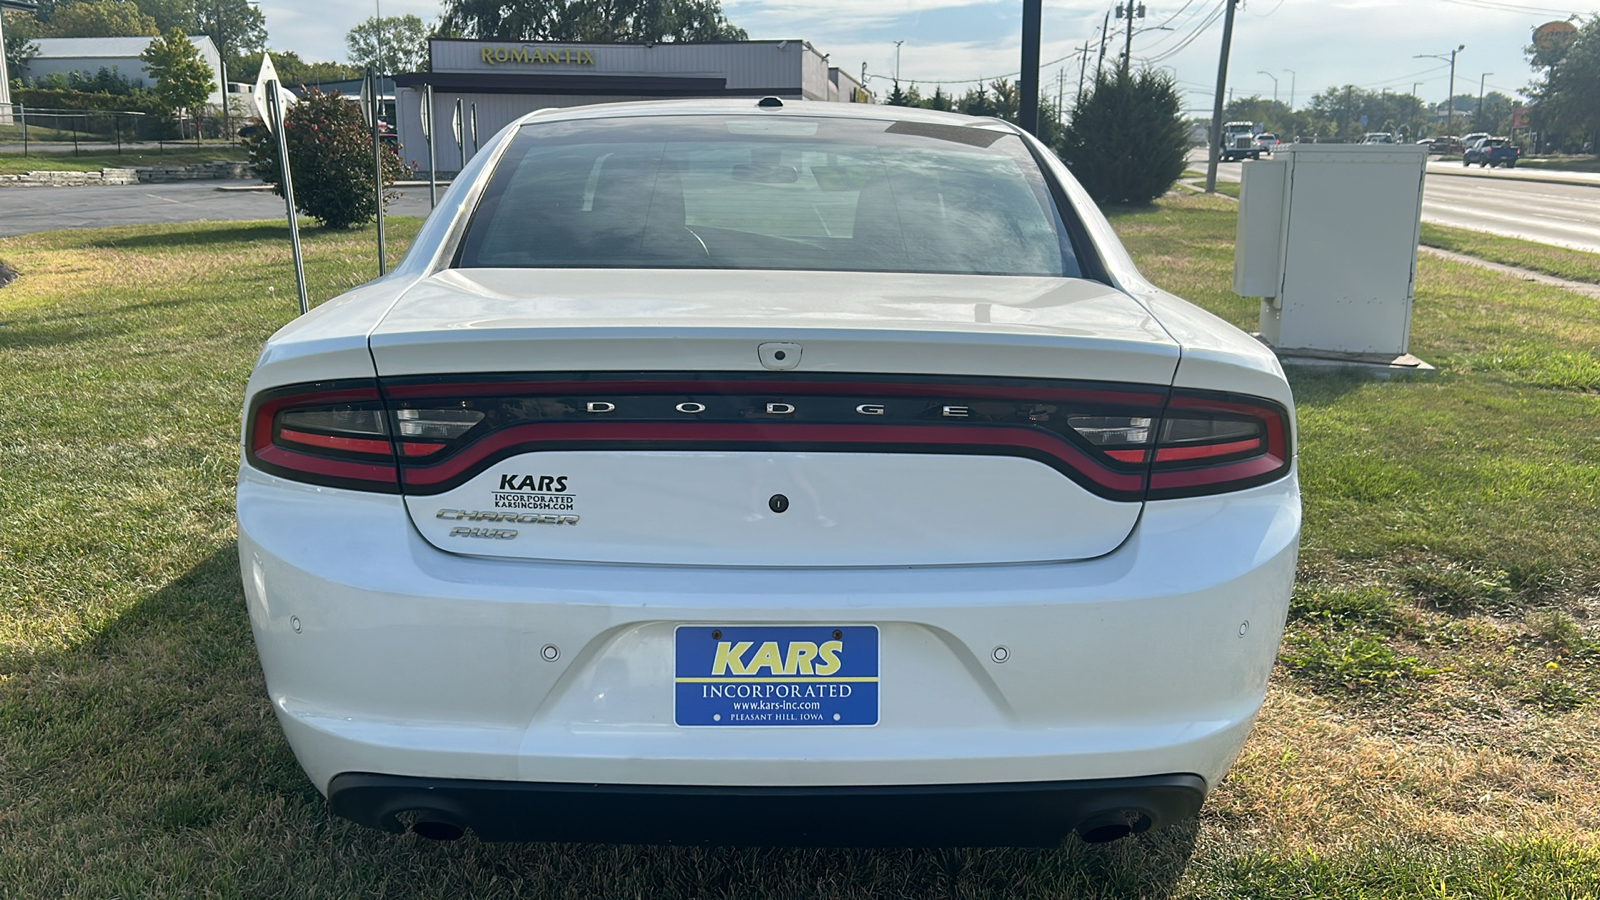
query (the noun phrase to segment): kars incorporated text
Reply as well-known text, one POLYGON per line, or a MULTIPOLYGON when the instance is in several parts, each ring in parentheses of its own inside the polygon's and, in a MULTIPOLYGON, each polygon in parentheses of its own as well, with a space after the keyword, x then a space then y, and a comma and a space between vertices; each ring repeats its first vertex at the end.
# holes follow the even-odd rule
POLYGON ((785 683, 734 683, 730 684, 702 684, 702 698, 757 699, 814 699, 825 698, 842 699, 852 696, 852 685, 848 683, 817 683, 807 684, 785 683))

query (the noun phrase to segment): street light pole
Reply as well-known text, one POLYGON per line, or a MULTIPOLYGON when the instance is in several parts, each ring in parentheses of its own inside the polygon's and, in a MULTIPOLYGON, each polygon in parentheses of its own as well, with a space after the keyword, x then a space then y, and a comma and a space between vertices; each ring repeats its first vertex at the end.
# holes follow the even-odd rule
POLYGON ((894 42, 896 48, 894 82, 898 85, 900 77, 900 58, 901 46, 906 41, 900 40, 894 42))
POLYGON ((1278 79, 1270 73, 1264 70, 1258 70, 1258 74, 1263 74, 1272 79, 1274 83, 1274 103, 1278 103, 1278 79))
POLYGON ((1451 51, 1450 60, 1449 97, 1447 101, 1447 121, 1453 128, 1453 109, 1454 89, 1453 89, 1456 66, 1456 57, 1457 53, 1464 49, 1464 44, 1460 44, 1456 49, 1451 51))
POLYGON ((1295 103, 1295 93, 1296 73, 1294 70, 1286 68, 1282 70, 1291 73, 1291 97, 1289 105, 1290 110, 1293 110, 1295 103))
POLYGON ((1413 87, 1412 94, 1414 102, 1413 125, 1417 131, 1425 133, 1426 129, 1421 128, 1421 123, 1416 120, 1420 120, 1420 97, 1418 91, 1422 82, 1414 82, 1413 87))
POLYGON ((1456 64, 1456 55, 1464 49, 1464 43, 1450 51, 1448 58, 1442 54, 1422 54, 1414 55, 1413 58, 1431 58, 1448 61, 1450 65, 1449 88, 1449 96, 1447 100, 1447 119, 1445 131, 1445 136, 1449 137, 1453 127, 1453 113, 1454 79, 1456 64))

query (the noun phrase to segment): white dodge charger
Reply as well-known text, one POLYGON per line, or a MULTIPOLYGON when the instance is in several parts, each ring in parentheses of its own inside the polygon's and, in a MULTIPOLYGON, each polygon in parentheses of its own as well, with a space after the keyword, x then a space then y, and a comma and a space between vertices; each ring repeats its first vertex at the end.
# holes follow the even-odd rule
POLYGON ((1252 338, 1143 279, 1086 193, 1046 147, 1007 123, 920 110, 765 99, 608 105, 537 112, 507 127, 466 166, 395 271, 323 305, 270 338, 247 386, 237 503, 243 583, 271 702, 297 758, 335 813, 378 828, 450 839, 470 828, 484 839, 811 844, 1056 844, 1071 833, 1106 841, 1193 815, 1238 754, 1263 699, 1291 592, 1300 526, 1292 397, 1275 357, 1252 338))

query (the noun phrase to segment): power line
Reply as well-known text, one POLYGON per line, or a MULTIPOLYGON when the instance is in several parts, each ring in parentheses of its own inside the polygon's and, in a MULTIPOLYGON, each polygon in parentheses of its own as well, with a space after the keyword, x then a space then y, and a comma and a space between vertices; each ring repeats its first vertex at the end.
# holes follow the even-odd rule
MULTIPOLYGON (((907 84, 960 84, 987 83, 997 80, 1019 76, 1020 70, 1000 75, 951 79, 904 79, 907 84)), ((1080 48, 1062 57, 1039 64, 1041 69, 1064 62, 1081 55, 1085 52, 1080 48)), ((870 74, 867 80, 893 80, 891 76, 884 75, 870 74)))
POLYGON ((1229 7, 1230 0, 1224 0, 1191 32, 1181 40, 1179 44, 1167 50, 1146 59, 1146 63, 1158 63, 1183 51, 1211 26, 1229 7))
POLYGON ((1443 71, 1449 68, 1448 64, 1442 64, 1431 68, 1400 76, 1358 85, 1356 87, 1367 88, 1381 87, 1391 84, 1399 84, 1419 76, 1443 71))
MULTIPOLYGON (((1165 33, 1158 38, 1146 44, 1144 48, 1147 52, 1158 49, 1165 43, 1176 38, 1183 28, 1206 12, 1203 6, 1195 9, 1187 18, 1185 22, 1177 28, 1166 28, 1170 23, 1175 20, 1182 11, 1188 7, 1190 3, 1186 3, 1184 7, 1156 28, 1165 29, 1165 33)), ((1212 15, 1216 14, 1214 9, 1212 15)))
POLYGON ((1508 12, 1525 13, 1529 12, 1561 16, 1578 15, 1573 9, 1558 9, 1546 7, 1530 6, 1504 2, 1500 0, 1441 0, 1443 2, 1483 9, 1508 12))

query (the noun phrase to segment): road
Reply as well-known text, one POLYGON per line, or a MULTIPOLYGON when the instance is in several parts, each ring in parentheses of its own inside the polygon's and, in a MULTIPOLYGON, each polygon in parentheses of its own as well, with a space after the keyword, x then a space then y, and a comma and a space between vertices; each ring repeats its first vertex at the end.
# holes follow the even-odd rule
MULTIPOLYGON (((50 230, 132 224, 277 218, 281 220, 285 212, 283 199, 266 191, 217 190, 218 186, 238 187, 249 183, 240 181, 207 181, 151 185, 55 187, 0 187, 0 237, 50 230)), ((389 208, 390 215, 425 216, 429 211, 428 190, 407 188, 389 208)))
MULTIPOLYGON (((239 187, 246 182, 210 181, 158 185, 0 188, 0 237, 57 229, 144 223, 278 218, 284 213, 281 199, 265 191, 217 190, 218 186, 239 187)), ((1424 191, 1423 218, 1428 222, 1472 229, 1600 253, 1600 176, 1572 176, 1580 180, 1595 179, 1595 186, 1516 180, 1536 174, 1498 170, 1485 177, 1464 174, 1458 165, 1431 163, 1424 191)), ((425 216, 429 210, 426 188, 407 188, 390 208, 391 215, 425 216)), ((1239 182, 1243 163, 1220 163, 1218 180, 1239 182)), ((1203 157, 1190 165, 1204 170, 1203 157)))
MULTIPOLYGON (((1600 179, 1593 175, 1558 176, 1545 172, 1474 169, 1466 175, 1459 163, 1429 163, 1423 198, 1423 220, 1430 223, 1471 229, 1592 252, 1600 252, 1600 179), (1595 186, 1520 180, 1525 177, 1568 177, 1582 181, 1596 181, 1595 186)), ((1239 182, 1243 163, 1219 163, 1218 181, 1239 182)), ((1205 164, 1204 158, 1191 159, 1190 166, 1203 171, 1205 164)))

